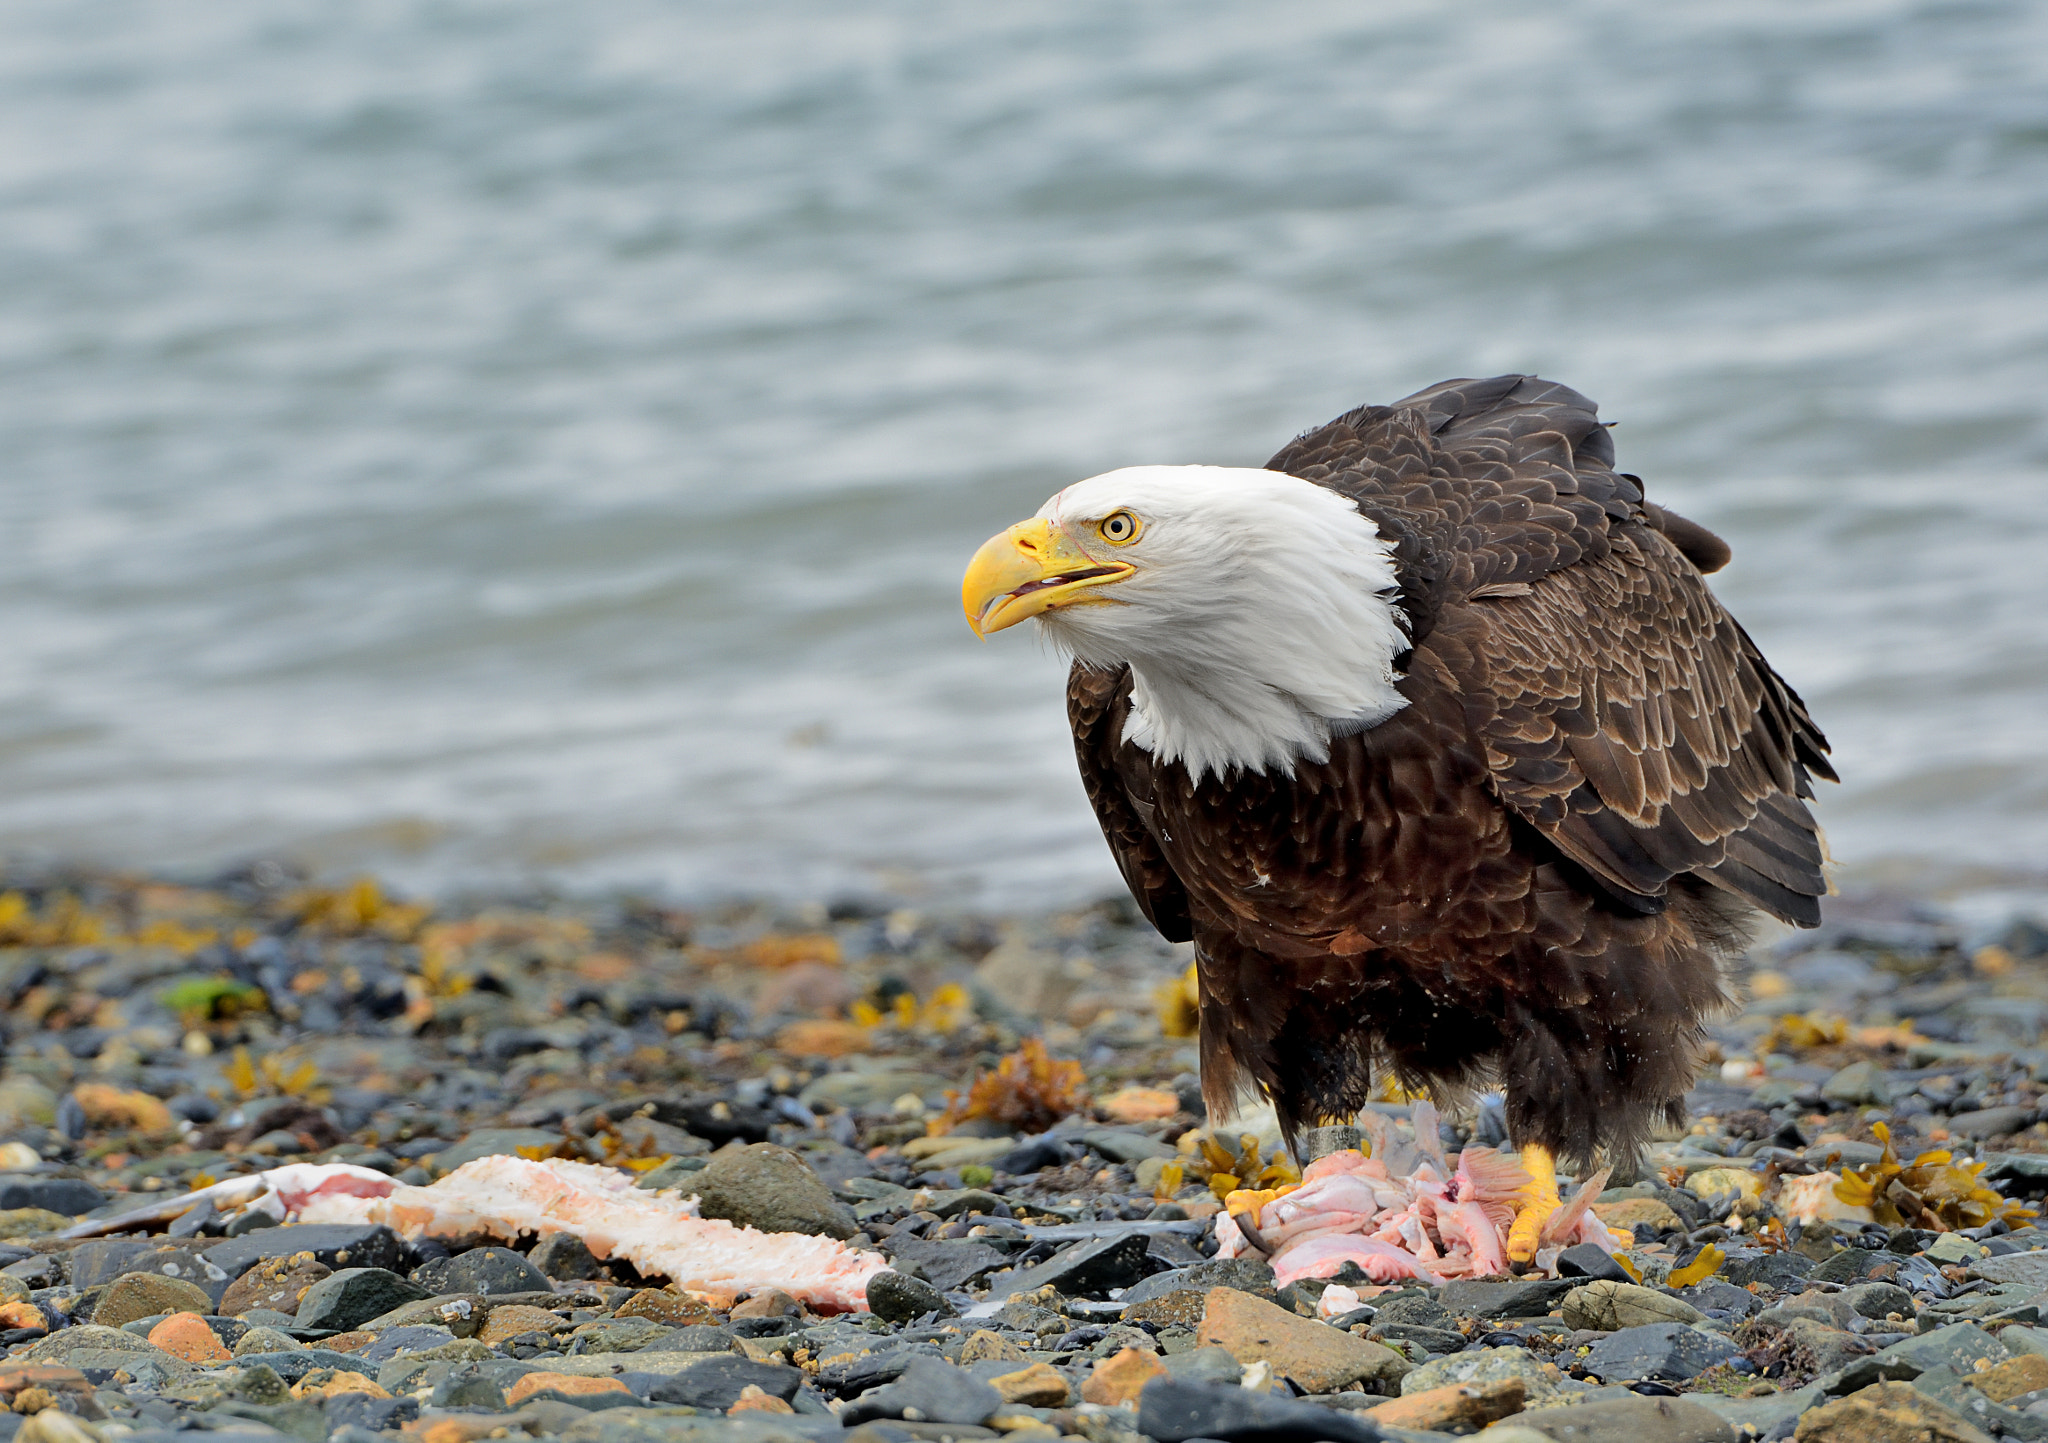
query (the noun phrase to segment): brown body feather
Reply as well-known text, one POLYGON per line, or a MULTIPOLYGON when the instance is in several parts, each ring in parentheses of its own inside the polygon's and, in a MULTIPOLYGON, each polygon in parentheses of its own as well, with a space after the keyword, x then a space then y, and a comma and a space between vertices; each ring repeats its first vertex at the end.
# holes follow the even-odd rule
POLYGON ((1613 471, 1613 447, 1590 401, 1559 385, 1516 376, 1444 383, 1390 407, 1363 407, 1293 442, 1267 464, 1350 496, 1394 545, 1411 644, 1400 688, 1409 706, 1368 731, 1335 739, 1328 762, 1191 784, 1187 771, 1122 741, 1130 674, 1073 669, 1068 706, 1088 795, 1132 893, 1164 935, 1198 945, 1204 1090, 1219 1109, 1253 1086, 1271 1096, 1286 1128, 1354 1113, 1370 1096, 1375 1065, 1441 1094, 1493 1079, 1505 1088, 1512 1135, 1578 1157, 1639 1146, 1654 1115, 1683 1106, 1705 1017, 1724 1002, 1719 966, 1755 907, 1796 925, 1815 925, 1826 885, 1819 834, 1805 805, 1812 774, 1831 778, 1824 737, 1701 578, 1729 555, 1713 534, 1644 502, 1638 480, 1613 471))

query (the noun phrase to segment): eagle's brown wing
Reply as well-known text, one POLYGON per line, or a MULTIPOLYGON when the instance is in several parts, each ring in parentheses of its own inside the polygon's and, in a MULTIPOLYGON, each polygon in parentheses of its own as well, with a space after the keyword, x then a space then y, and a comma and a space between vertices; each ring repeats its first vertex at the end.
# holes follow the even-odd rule
POLYGON ((1077 663, 1070 670, 1067 694, 1069 718, 1085 790, 1128 888, 1149 921, 1170 942, 1186 942, 1193 938, 1187 892, 1165 857, 1140 811, 1152 803, 1132 789, 1129 778, 1119 774, 1115 760, 1127 704, 1129 675, 1127 667, 1111 672, 1092 670, 1077 663))
POLYGON ((1660 906, 1673 877, 1691 872, 1744 896, 1786 922, 1815 926, 1827 887, 1818 831, 1802 799, 1811 796, 1810 769, 1828 776, 1823 741, 1796 694, 1780 680, 1665 536, 1633 526, 1615 535, 1607 557, 1551 573, 1520 594, 1465 603, 1440 626, 1432 647, 1460 679, 1466 710, 1503 800, 1621 900, 1648 912, 1660 906))
POLYGON ((1826 887, 1818 832, 1801 799, 1812 796, 1809 775, 1832 777, 1824 740, 1799 701, 1708 591, 1699 573, 1727 559, 1718 537, 1644 503, 1638 479, 1613 471, 1613 447, 1591 401, 1567 388, 1526 376, 1446 382, 1389 407, 1365 407, 1295 441, 1267 464, 1351 495, 1394 544, 1413 641, 1434 651, 1457 677, 1501 799, 1622 902, 1650 912, 1662 907, 1672 877, 1689 871, 1743 895, 1784 920, 1813 925, 1826 887))

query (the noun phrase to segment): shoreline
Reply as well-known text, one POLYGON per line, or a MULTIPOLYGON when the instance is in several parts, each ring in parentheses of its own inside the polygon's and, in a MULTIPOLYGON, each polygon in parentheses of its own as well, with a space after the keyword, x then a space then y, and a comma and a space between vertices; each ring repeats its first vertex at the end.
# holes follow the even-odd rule
MULTIPOLYGON (((1754 947, 1736 1013, 1717 1024, 1686 1125, 1661 1132, 1631 1182, 1613 1178, 1592 1205, 1617 1258, 1586 1243, 1524 1278, 1296 1274, 1221 1215, 1296 1180, 1268 1111, 1217 1123, 1201 1112, 1183 948, 1164 944, 1122 899, 1027 916, 751 903, 692 910, 615 898, 460 906, 395 899, 372 882, 305 888, 280 870, 243 873, 209 889, 77 871, 77 887, 0 888, 0 985, 9 1036, 0 1082, 0 1390, 39 1378, 31 1411, 56 1407, 104 1443, 186 1423, 338 1443, 461 1443, 497 1427, 582 1443, 767 1443, 766 1424, 810 1440, 870 1421, 882 1443, 937 1439, 931 1409, 972 1397, 945 1435, 1173 1441, 1145 1385, 1186 1383, 1206 1436, 1233 1438, 1230 1407, 1314 1406, 1435 1438, 1503 1416, 1541 1432, 1551 1407, 1590 1420, 1652 1404, 1770 1432, 1820 1407, 1976 1408, 1938 1363, 1964 1345, 2018 1386, 2048 1344, 2032 1294, 2048 1283, 2048 1239, 2024 1204, 2048 1191, 2048 929, 1930 921, 1912 899, 1848 900, 1824 928, 1754 947), (697 1288, 516 1223, 425 1232, 259 1218, 239 1194, 218 1211, 176 1202, 191 1190, 294 1163, 347 1164, 418 1204, 455 1171, 553 1164, 594 1164, 635 1198, 699 1196, 707 1217, 846 1249, 868 1291, 851 1299, 792 1271, 781 1287, 697 1288), (1920 1148, 1952 1150, 1961 1166, 1914 1161, 1920 1148)), ((1458 1168, 1506 1142, 1489 1101, 1418 1138, 1421 1105, 1389 1093, 1366 1120, 1386 1165, 1441 1144, 1458 1168)))

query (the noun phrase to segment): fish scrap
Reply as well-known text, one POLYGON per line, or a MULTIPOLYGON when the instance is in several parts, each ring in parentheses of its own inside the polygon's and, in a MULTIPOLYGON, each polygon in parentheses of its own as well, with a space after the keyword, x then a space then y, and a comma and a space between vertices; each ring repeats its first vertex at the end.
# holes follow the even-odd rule
MULTIPOLYGON (((1301 1184, 1229 1193, 1217 1222, 1218 1257, 1263 1256, 1273 1268, 1277 1285, 1334 1275, 1349 1262, 1377 1285, 1410 1278, 1434 1285, 1456 1278, 1507 1275, 1506 1235, 1532 1182, 1519 1163, 1490 1147, 1467 1146, 1453 1167, 1437 1141, 1437 1113, 1428 1102, 1416 1103, 1414 1143, 1399 1138, 1381 1117, 1369 1114, 1363 1123, 1372 1137, 1372 1153, 1346 1149, 1318 1159, 1303 1171, 1301 1184)), ((1566 1248, 1586 1241, 1613 1253, 1619 1240, 1589 1210, 1610 1176, 1605 1168, 1590 1177, 1550 1219, 1542 1232, 1533 1270, 1554 1275, 1556 1258, 1566 1248)))

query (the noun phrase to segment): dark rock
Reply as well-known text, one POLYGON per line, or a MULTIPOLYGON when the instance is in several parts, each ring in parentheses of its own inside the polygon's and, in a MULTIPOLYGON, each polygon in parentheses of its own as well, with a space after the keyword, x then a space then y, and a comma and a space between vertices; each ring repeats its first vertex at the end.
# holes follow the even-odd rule
POLYGON ((957 1312, 938 1289, 927 1283, 893 1271, 884 1271, 871 1278, 865 1290, 871 1313, 889 1323, 906 1323, 932 1312, 948 1317, 957 1316, 957 1312))
POLYGON ((1586 1371, 1610 1382, 1643 1380, 1682 1381, 1692 1378, 1709 1367, 1735 1357, 1738 1351, 1729 1340, 1684 1324, 1666 1323, 1623 1329, 1596 1343, 1582 1361, 1586 1371))
POLYGON ((794 1398, 804 1381, 804 1374, 796 1368, 737 1357, 707 1359, 662 1379, 647 1395, 652 1402, 721 1410, 728 1409, 750 1385, 786 1402, 794 1398))
MULTIPOLYGON (((378 1398, 366 1393, 342 1393, 327 1399, 322 1410, 327 1429, 334 1430, 350 1427, 362 1428, 372 1434, 394 1432, 418 1417, 421 1406, 414 1397, 378 1398)), ((498 1406, 502 1407, 503 1397, 500 1391, 498 1406)))
POLYGON ((840 1422, 850 1427, 876 1419, 901 1419, 906 1421, 978 1426, 1002 1407, 1002 1399, 995 1389, 939 1358, 913 1357, 896 1381, 862 1394, 843 1410, 840 1422))
POLYGON ((1698 1443, 1735 1443, 1737 1432, 1714 1411, 1691 1399, 1672 1397, 1627 1397, 1590 1401, 1573 1407, 1544 1410, 1534 1415, 1541 1423, 1540 1431, 1557 1443, 1698 1443))
POLYGON ((1242 1375, 1243 1367, 1227 1349, 1214 1345, 1196 1348, 1164 1358, 1164 1365, 1172 1376, 1183 1381, 1217 1383, 1236 1387, 1242 1375))
POLYGON ((1883 1319, 1893 1313, 1910 1322, 1914 1317, 1916 1311, 1912 1295, 1906 1290, 1888 1282, 1866 1282, 1845 1289, 1840 1297, 1856 1313, 1866 1318, 1883 1319))
POLYGON ((1558 1279, 1554 1280, 1507 1281, 1457 1280, 1445 1285, 1439 1293, 1438 1302, 1450 1315, 1490 1319, 1545 1317, 1582 1280, 1558 1279))
POLYGON ((1443 1354, 1460 1351, 1468 1341, 1462 1333, 1449 1329, 1437 1328, 1424 1325, 1399 1323, 1381 1324, 1376 1321, 1373 1325, 1375 1337, 1397 1344, 1416 1344, 1432 1354, 1443 1354))
POLYGON ((301 1328, 349 1331, 405 1304, 434 1296, 430 1291, 389 1270, 370 1267, 345 1268, 313 1284, 301 1300, 295 1317, 301 1328))
POLYGON ((61 1255, 49 1254, 28 1257, 7 1264, 0 1272, 20 1281, 32 1290, 57 1286, 65 1281, 64 1259, 61 1255))
POLYGON ((24 1175, 0 1175, 0 1211, 35 1208, 71 1216, 87 1213, 107 1203, 106 1195, 88 1182, 78 1179, 24 1175))
POLYGON ((1755 1294, 1717 1278, 1712 1278, 1679 1291, 1679 1297, 1703 1312, 1725 1313, 1735 1318, 1742 1318, 1759 1311, 1762 1305, 1755 1294))
POLYGON ((1813 1260, 1795 1252, 1764 1253, 1760 1251, 1750 1256, 1730 1258, 1721 1269, 1721 1276, 1736 1287, 1745 1288, 1752 1284, 1760 1284, 1774 1291, 1798 1291, 1815 1266, 1813 1260))
POLYGON ((1634 1282, 1607 1251, 1592 1243, 1583 1243, 1564 1250, 1558 1257, 1556 1267, 1561 1277, 1581 1277, 1593 1280, 1634 1282))
POLYGON ((2005 1361, 2010 1354, 1992 1335, 1971 1323, 1957 1323, 1889 1346, 1879 1351, 1877 1358, 1901 1360, 1924 1372, 1939 1367, 1950 1367, 1960 1374, 1969 1375, 1979 1360, 1987 1359, 1994 1363, 2005 1361))
POLYGON ((1385 1435, 1367 1419, 1274 1394, 1260 1394, 1229 1384, 1184 1380, 1170 1375, 1147 1383, 1140 1396, 1138 1431, 1160 1443, 1183 1443, 1192 1439, 1216 1439, 1226 1443, 1378 1443, 1385 1435))
POLYGON ((505 1393, 499 1382, 473 1366, 456 1368, 434 1385, 430 1397, 431 1405, 438 1408, 475 1407, 498 1411, 506 1406, 505 1393))
POLYGON ((718 1153, 694 1178, 691 1185, 699 1197, 700 1214, 771 1232, 794 1232, 845 1240, 859 1229, 851 1209, 839 1201, 795 1152, 772 1144, 758 1143, 718 1153))
POLYGON ((1404 1325, 1443 1329, 1452 1327, 1452 1314, 1427 1292, 1410 1292, 1396 1295, 1379 1305, 1374 1321, 1377 1325, 1404 1325))
POLYGON ((752 1339, 786 1336, 802 1330, 802 1321, 797 1318, 782 1316, 756 1316, 730 1319, 729 1329, 737 1338, 752 1339))
POLYGON ((1189 1290, 1203 1292, 1215 1287, 1226 1287, 1271 1299, 1276 1297, 1275 1277, 1271 1265, 1261 1259, 1213 1259, 1187 1268, 1157 1273, 1143 1279, 1127 1290, 1122 1299, 1125 1303, 1149 1301, 1177 1291, 1189 1290))
MULTIPOLYGON (((78 1292, 105 1284, 126 1273, 151 1273, 191 1281, 205 1288, 212 1278, 200 1262, 202 1255, 192 1245, 168 1246, 158 1239, 92 1239, 73 1246, 65 1263, 68 1280, 78 1292)), ((207 1291, 217 1299, 227 1282, 225 1274, 207 1291)))
POLYGON ((2029 1126, 2036 1117, 2035 1109, 2021 1106, 1999 1106, 1985 1109, 1951 1115, 1946 1124, 1952 1133, 1975 1138, 2011 1134, 2029 1126))
POLYGON ((386 1329, 376 1335, 375 1340, 353 1354, 364 1363, 380 1364, 407 1354, 425 1351, 455 1341, 455 1334, 447 1328, 431 1325, 402 1325, 386 1329))
POLYGON ((931 1241, 906 1236, 885 1240, 884 1249, 899 1272, 920 1277, 941 1291, 954 1291, 968 1286, 1009 1265, 1009 1255, 994 1248, 971 1240, 931 1241))
POLYGON ((606 1265, 592 1255, 582 1239, 566 1233, 545 1235, 528 1254, 528 1261, 547 1278, 565 1281, 583 1281, 598 1277, 606 1265))
POLYGON ((1128 1288, 1144 1279, 1153 1269, 1144 1235, 1133 1235, 1074 1243, 1039 1265, 991 1279, 991 1292, 1005 1298, 1050 1285, 1069 1297, 1103 1293, 1113 1288, 1128 1288))
POLYGON ((628 1353, 638 1351, 667 1336, 673 1329, 665 1324, 647 1318, 628 1317, 597 1319, 574 1328, 568 1349, 571 1356, 606 1353, 628 1353))
POLYGON ((921 1357, 940 1358, 939 1350, 928 1342, 891 1347, 852 1357, 842 1362, 832 1361, 821 1364, 816 1380, 820 1388, 841 1397, 850 1398, 899 1378, 913 1361, 921 1357))
POLYGON ((289 1384, 296 1382, 315 1369, 333 1369, 341 1371, 362 1371, 362 1362, 353 1355, 317 1347, 309 1347, 298 1351, 248 1354, 235 1359, 235 1366, 245 1372, 259 1367, 266 1368, 289 1384))
POLYGON ((497 1296, 516 1293, 545 1292, 551 1291, 550 1277, 523 1255, 501 1247, 483 1247, 445 1258, 427 1261, 412 1271, 411 1280, 424 1290, 423 1297, 455 1294, 497 1296))
POLYGON ((703 1352, 732 1351, 738 1335, 728 1328, 706 1325, 690 1325, 673 1329, 668 1335, 651 1343, 641 1351, 650 1353, 673 1352, 703 1352))
POLYGON ((571 1123, 571 1129, 586 1137, 605 1121, 620 1123, 637 1116, 682 1129, 719 1147, 735 1141, 751 1144, 767 1141, 771 1128, 783 1119, 768 1109, 714 1096, 688 1097, 662 1096, 629 1098, 606 1104, 580 1115, 571 1123))
POLYGON ((1874 1277, 1888 1279, 1897 1275, 1900 1259, 1883 1251, 1851 1247, 1836 1252, 1817 1265, 1807 1277, 1813 1282, 1853 1283, 1874 1277))
POLYGON ((406 1246, 394 1231, 381 1225, 339 1224, 303 1224, 269 1228, 230 1239, 209 1249, 202 1256, 232 1280, 259 1261, 276 1258, 288 1258, 300 1252, 310 1252, 315 1260, 333 1268, 379 1268, 397 1273, 404 1260, 406 1246))
POLYGON ((960 1188, 929 1193, 922 1210, 930 1212, 941 1219, 951 1219, 970 1213, 978 1213, 994 1217, 998 1208, 1007 1208, 1007 1203, 1000 1196, 978 1188, 960 1188))
POLYGON ((1076 1153, 1074 1148, 1064 1140, 1049 1136, 1028 1138, 1017 1147, 993 1160, 990 1165, 993 1172, 1014 1175, 1035 1173, 1049 1167, 1061 1166, 1073 1160, 1076 1153))

